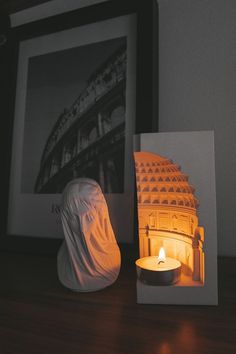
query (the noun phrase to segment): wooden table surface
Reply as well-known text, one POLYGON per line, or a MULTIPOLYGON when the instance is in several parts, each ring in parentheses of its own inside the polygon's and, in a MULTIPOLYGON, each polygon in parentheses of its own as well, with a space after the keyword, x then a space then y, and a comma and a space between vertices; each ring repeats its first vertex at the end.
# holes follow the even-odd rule
POLYGON ((135 268, 132 261, 128 261, 123 264, 120 276, 116 283, 111 287, 95 293, 74 293, 64 288, 57 279, 56 256, 49 256, 7 253, 0 253, 0 354, 106 354, 121 353, 160 354, 236 354, 236 258, 220 258, 218 263, 219 289, 219 306, 199 306, 141 305, 136 304, 136 283, 135 268))

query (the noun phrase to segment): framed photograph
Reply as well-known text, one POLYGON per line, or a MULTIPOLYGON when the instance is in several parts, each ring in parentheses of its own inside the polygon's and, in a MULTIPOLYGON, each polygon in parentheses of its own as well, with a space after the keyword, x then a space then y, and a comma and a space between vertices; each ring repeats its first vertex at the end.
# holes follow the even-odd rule
POLYGON ((9 165, 9 180, 6 201, 8 209, 3 228, 5 235, 17 237, 21 236, 51 239, 59 239, 63 237, 60 219, 60 203, 62 190, 70 180, 80 177, 89 177, 94 179, 100 184, 108 203, 111 219, 118 242, 133 242, 134 176, 132 162, 132 138, 134 133, 145 132, 157 129, 157 108, 153 101, 153 96, 157 86, 154 67, 158 67, 156 46, 157 46, 157 6, 154 0, 144 6, 141 1, 131 1, 123 2, 109 1, 25 25, 13 30, 12 35, 16 51, 15 105, 12 121, 7 130, 13 132, 9 147, 11 161, 9 165))
POLYGON ((214 145, 214 131, 201 131, 199 132, 178 132, 141 134, 136 136, 134 154, 136 169, 139 233, 139 258, 136 262, 137 276, 137 302, 142 303, 179 304, 197 304, 216 305, 218 300, 217 281, 217 234, 214 145))

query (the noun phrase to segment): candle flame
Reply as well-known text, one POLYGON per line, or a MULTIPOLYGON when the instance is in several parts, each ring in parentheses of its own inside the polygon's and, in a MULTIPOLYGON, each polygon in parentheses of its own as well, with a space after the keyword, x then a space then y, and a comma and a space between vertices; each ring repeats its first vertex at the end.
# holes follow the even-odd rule
POLYGON ((165 251, 163 247, 161 247, 159 251, 158 259, 158 263, 161 262, 165 262, 166 258, 165 251))

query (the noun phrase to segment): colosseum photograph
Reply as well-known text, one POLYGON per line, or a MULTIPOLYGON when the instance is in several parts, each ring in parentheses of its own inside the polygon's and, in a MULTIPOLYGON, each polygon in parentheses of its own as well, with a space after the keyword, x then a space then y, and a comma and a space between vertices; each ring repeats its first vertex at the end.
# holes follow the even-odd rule
POLYGON ((124 189, 125 116, 126 65, 126 37, 116 38, 33 57, 29 58, 24 133, 21 193, 60 194, 71 179, 79 177, 87 177, 95 179, 100 185, 104 193, 122 193, 124 189))

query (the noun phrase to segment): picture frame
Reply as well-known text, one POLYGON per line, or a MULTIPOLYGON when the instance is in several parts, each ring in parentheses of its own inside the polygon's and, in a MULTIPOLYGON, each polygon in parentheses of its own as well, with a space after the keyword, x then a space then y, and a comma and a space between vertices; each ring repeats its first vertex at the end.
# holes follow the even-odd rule
MULTIPOLYGON (((12 206, 11 196, 14 187, 12 171, 19 158, 14 152, 16 141, 16 129, 19 137, 23 140, 24 129, 17 120, 16 112, 17 108, 17 84, 19 84, 20 61, 19 56, 22 43, 29 42, 33 48, 35 42, 37 47, 42 44, 43 39, 55 35, 59 42, 61 34, 83 29, 103 24, 107 21, 116 26, 119 22, 122 33, 122 18, 135 17, 136 21, 132 25, 135 32, 135 62, 136 66, 135 79, 134 121, 133 133, 156 131, 158 127, 157 111, 158 105, 157 93, 158 89, 158 10, 156 1, 150 1, 144 5, 142 1, 108 1, 37 21, 10 30, 10 46, 12 73, 12 78, 9 84, 9 89, 12 93, 9 103, 12 107, 8 109, 9 117, 5 130, 5 138, 2 149, 7 151, 4 157, 4 173, 2 177, 5 188, 3 217, 1 225, 1 236, 0 248, 5 249, 34 249, 46 251, 55 250, 60 243, 60 239, 37 234, 37 230, 33 232, 18 232, 16 227, 9 233, 9 212, 12 206)), ((21 220, 23 224, 28 222, 28 211, 21 220)), ((19 204, 13 213, 20 211, 23 204, 19 204)), ((114 221, 116 217, 117 207, 112 211, 114 221)), ((117 241, 123 242, 127 241, 125 236, 117 241)), ((58 213, 57 204, 51 207, 58 213)), ((128 242, 132 242, 132 235, 128 235, 128 242)), ((35 224, 31 215, 29 219, 32 224, 35 224)), ((37 56, 31 53, 27 59, 37 56)), ((101 37, 101 42, 109 38, 101 37)), ((45 224, 43 217, 40 222, 45 224)), ((26 150, 31 150, 29 145, 26 150)), ((55 48, 55 52, 60 49, 55 48)))

